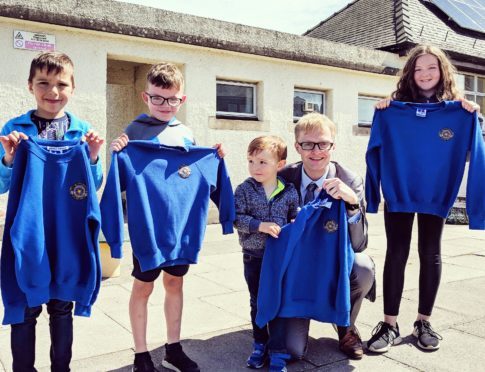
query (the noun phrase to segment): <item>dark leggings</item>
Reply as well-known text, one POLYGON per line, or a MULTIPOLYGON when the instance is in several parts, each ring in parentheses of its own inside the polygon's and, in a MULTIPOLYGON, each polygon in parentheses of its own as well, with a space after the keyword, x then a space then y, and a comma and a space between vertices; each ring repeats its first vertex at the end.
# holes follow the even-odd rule
MULTIPOLYGON (((386 207, 384 213, 387 242, 387 249, 384 268, 383 285, 384 313, 390 316, 398 316, 404 283, 405 269, 410 249, 414 213, 388 212, 386 207)), ((418 214, 418 250, 420 262, 419 287, 419 305, 418 312, 423 315, 431 315, 440 283, 441 271, 441 238, 445 220, 438 216, 426 214, 418 214)))
MULTIPOLYGON (((69 302, 52 299, 47 303, 47 310, 49 314, 49 324, 51 339, 50 357, 51 359, 51 371, 58 372, 66 372, 70 371, 70 363, 72 355, 73 331, 73 322, 72 315, 73 303, 69 302)), ((11 346, 13 361, 12 368, 14 372, 36 372, 34 365, 35 361, 36 328, 37 319, 42 311, 42 306, 38 306, 25 309, 24 323, 11 324, 11 346)))

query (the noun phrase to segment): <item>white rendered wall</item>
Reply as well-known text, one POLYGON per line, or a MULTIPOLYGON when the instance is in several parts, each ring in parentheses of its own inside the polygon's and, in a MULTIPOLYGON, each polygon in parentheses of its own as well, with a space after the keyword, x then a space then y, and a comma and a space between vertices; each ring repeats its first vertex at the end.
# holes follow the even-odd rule
MULTIPOLYGON (((365 161, 364 156, 369 136, 353 134, 353 128, 358 122, 358 94, 386 96, 395 88, 396 77, 283 60, 167 42, 60 27, 51 25, 4 18, 0 18, 0 40, 2 73, 0 77, 0 120, 3 124, 10 118, 18 115, 35 106, 35 101, 26 88, 30 62, 37 52, 13 49, 13 30, 52 33, 56 38, 56 50, 67 53, 74 61, 76 86, 75 93, 68 105, 67 110, 88 121, 104 136, 108 135, 107 122, 119 122, 111 130, 111 135, 122 129, 118 117, 126 117, 130 111, 141 111, 143 107, 139 93, 143 86, 140 82, 140 76, 134 76, 133 95, 129 88, 117 86, 107 89, 107 60, 127 61, 142 64, 150 64, 162 61, 169 61, 180 65, 185 76, 187 101, 177 117, 193 129, 199 145, 211 145, 221 141, 229 152, 226 159, 234 187, 247 177, 246 160, 246 148, 252 138, 268 133, 280 135, 289 145, 289 161, 299 160, 294 148, 292 109, 294 87, 325 91, 327 95, 326 113, 338 125, 336 160, 353 169, 364 177, 365 171, 365 161), (227 121, 215 118, 216 104, 216 82, 218 78, 258 83, 258 122, 227 121), (127 98, 125 103, 123 99, 107 108, 107 96, 111 94, 127 98), (125 111, 116 117, 107 118, 107 114, 118 110, 125 111), (246 125, 253 130, 245 130, 246 125)), ((103 165, 106 161, 106 150, 102 156, 103 165)))

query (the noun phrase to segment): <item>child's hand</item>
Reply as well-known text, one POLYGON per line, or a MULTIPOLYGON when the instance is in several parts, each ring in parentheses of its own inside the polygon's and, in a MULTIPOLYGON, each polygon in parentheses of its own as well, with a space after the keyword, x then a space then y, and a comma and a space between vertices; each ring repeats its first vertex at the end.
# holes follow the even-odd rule
POLYGON ((112 151, 118 152, 122 150, 123 148, 127 146, 129 140, 128 136, 124 133, 119 136, 119 137, 112 141, 109 148, 110 152, 114 152, 112 151))
POLYGON ((385 109, 389 107, 392 100, 389 98, 385 99, 383 99, 379 101, 374 105, 375 109, 381 110, 379 109, 385 109))
POLYGON ((472 101, 470 101, 464 98, 460 98, 459 101, 461 102, 462 106, 462 108, 469 112, 473 113, 474 112, 480 113, 480 106, 476 103, 472 101))
POLYGON ((275 238, 278 238, 278 236, 281 230, 281 227, 275 223, 271 222, 261 222, 258 229, 259 231, 270 235, 275 238))
POLYGON ((5 136, 0 136, 0 141, 3 147, 5 152, 3 160, 4 164, 8 166, 11 166, 13 162, 18 145, 22 139, 27 140, 28 136, 21 132, 13 131, 5 136))
POLYGON ((226 154, 225 150, 222 144, 220 143, 218 143, 214 145, 213 148, 217 149, 218 156, 222 158, 224 158, 226 154))
POLYGON ((99 152, 101 147, 104 143, 104 139, 98 135, 98 133, 92 130, 90 130, 86 133, 85 137, 85 141, 87 142, 89 148, 90 158, 91 164, 95 164, 97 161, 99 152))

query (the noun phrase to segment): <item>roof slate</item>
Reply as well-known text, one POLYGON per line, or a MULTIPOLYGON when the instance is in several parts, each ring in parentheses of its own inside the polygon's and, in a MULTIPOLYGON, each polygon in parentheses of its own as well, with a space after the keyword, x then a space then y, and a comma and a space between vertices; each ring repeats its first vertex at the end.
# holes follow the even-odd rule
POLYGON ((476 63, 485 58, 485 34, 471 31, 458 27, 453 21, 448 19, 434 4, 424 0, 355 0, 344 8, 305 33, 307 36, 355 45, 390 51, 406 50, 414 44, 425 43, 431 43, 443 49, 456 58, 466 61, 468 57, 476 63))

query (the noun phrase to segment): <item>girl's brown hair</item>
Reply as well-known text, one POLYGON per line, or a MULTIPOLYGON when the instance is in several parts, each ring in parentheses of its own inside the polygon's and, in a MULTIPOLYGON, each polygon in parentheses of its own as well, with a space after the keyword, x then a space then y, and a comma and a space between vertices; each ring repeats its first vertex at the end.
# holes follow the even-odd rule
POLYGON ((392 99, 400 101, 415 102, 419 100, 419 89, 415 83, 414 76, 416 62, 419 57, 427 54, 435 56, 438 61, 440 72, 440 79, 436 88, 436 96, 438 100, 456 100, 461 97, 456 85, 454 77, 456 70, 445 53, 440 49, 434 46, 426 44, 422 44, 416 46, 410 51, 406 62, 397 85, 397 89, 392 94, 392 99))

